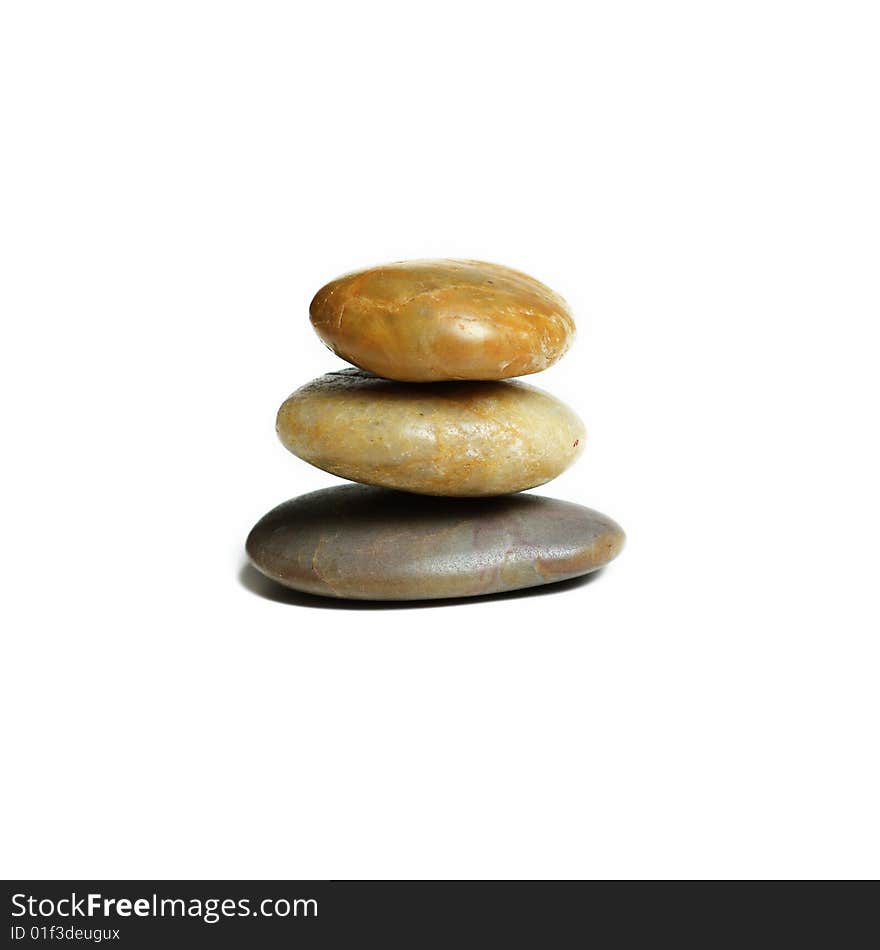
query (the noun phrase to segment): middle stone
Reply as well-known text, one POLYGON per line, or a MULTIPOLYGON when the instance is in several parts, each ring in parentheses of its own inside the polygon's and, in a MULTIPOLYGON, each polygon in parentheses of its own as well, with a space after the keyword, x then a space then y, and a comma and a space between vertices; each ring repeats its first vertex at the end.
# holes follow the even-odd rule
POLYGON ((566 469, 582 450, 586 433, 582 421, 565 404, 540 389, 518 382, 479 381, 414 384, 388 381, 357 369, 345 369, 322 376, 293 393, 280 407, 276 427, 280 440, 292 453, 321 469, 352 481, 429 495, 462 496, 489 496, 521 491, 548 482, 566 469))

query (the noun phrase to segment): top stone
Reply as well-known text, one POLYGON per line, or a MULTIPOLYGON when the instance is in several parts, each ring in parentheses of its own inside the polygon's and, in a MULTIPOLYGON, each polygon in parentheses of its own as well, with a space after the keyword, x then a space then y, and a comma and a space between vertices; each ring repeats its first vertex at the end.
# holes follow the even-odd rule
POLYGON ((522 273, 496 264, 458 260, 430 260, 395 263, 345 275, 322 287, 310 305, 310 317, 317 334, 334 353, 356 366, 388 379, 415 382, 454 380, 496 380, 537 373, 549 367, 564 355, 575 335, 574 321, 564 300, 544 285, 522 273))

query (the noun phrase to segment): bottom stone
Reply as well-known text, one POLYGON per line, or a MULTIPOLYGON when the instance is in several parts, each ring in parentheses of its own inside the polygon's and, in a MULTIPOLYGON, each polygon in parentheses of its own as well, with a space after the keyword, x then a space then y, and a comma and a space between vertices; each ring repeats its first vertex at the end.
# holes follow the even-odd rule
POLYGON ((626 536, 612 519, 580 505, 535 495, 519 494, 488 498, 446 498, 416 495, 360 485, 347 485, 320 490, 283 503, 264 516, 251 531, 246 544, 249 560, 266 576, 286 586, 312 594, 349 599, 384 600, 431 599, 482 595, 556 582, 589 573, 608 563, 620 552, 626 536))

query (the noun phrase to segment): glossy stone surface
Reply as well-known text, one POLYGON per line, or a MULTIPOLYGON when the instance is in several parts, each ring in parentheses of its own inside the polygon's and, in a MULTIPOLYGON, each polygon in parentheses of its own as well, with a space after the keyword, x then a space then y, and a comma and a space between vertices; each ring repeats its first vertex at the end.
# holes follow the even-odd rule
POLYGON ((575 335, 575 324, 564 299, 526 274, 495 264, 458 260, 432 260, 395 263, 345 275, 321 288, 310 305, 311 322, 322 341, 341 358, 382 377, 404 381, 497 380, 539 372, 553 364, 566 352, 575 335))
POLYGON ((259 520, 247 539, 247 552, 254 566, 269 578, 297 590, 330 597, 376 600, 430 599, 481 595, 551 583, 589 573, 608 563, 622 550, 624 531, 612 519, 578 504, 532 495, 518 495, 487 499, 432 498, 355 485, 322 489, 284 503, 259 520))
POLYGON ((276 428, 282 443, 294 454, 321 469, 356 482, 432 495, 482 496, 516 492, 548 482, 567 468, 582 450, 586 433, 580 419, 563 403, 539 389, 517 382, 474 382, 411 384, 383 380, 353 368, 322 376, 296 391, 280 406, 276 428))

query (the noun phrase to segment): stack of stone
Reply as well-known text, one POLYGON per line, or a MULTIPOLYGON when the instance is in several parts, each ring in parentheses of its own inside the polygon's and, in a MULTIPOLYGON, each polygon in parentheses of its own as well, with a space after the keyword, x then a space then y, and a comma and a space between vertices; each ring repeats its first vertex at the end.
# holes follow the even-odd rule
POLYGON ((563 299, 536 280, 503 266, 467 261, 440 260, 397 263, 346 275, 321 288, 311 303, 311 321, 320 338, 334 353, 356 366, 327 374, 296 390, 282 405, 277 416, 277 435, 291 452, 321 469, 360 484, 328 488, 285 502, 261 519, 249 534, 246 551, 259 571, 283 585, 314 594, 352 599, 397 600, 471 596, 540 585, 589 573, 616 557, 625 539, 620 526, 602 514, 569 502, 518 493, 550 481, 572 464, 582 450, 586 433, 581 421, 566 405, 542 390, 507 379, 541 371, 559 360, 573 341, 575 324, 563 299))

